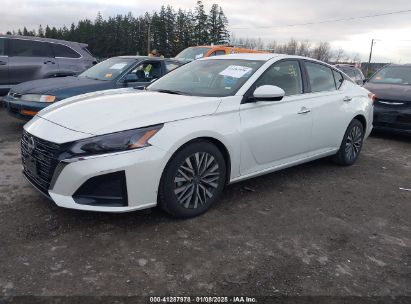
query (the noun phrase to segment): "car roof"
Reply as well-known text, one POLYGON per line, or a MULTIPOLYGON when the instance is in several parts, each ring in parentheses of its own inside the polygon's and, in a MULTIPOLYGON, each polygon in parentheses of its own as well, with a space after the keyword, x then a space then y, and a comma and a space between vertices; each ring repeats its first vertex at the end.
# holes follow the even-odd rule
POLYGON ((110 57, 113 58, 121 58, 128 59, 143 60, 147 59, 152 60, 162 61, 163 60, 171 60, 178 61, 178 60, 170 58, 156 57, 145 56, 129 55, 123 55, 125 56, 120 56, 110 57))
POLYGON ((386 67, 390 66, 399 67, 411 67, 411 64, 407 63, 409 64, 391 64, 384 66, 386 67))
POLYGON ((354 68, 358 68, 354 65, 350 64, 336 64, 333 66, 338 67, 343 67, 354 68))
POLYGON ((31 36, 13 35, 1 35, 0 33, 0 38, 11 38, 28 40, 46 42, 50 42, 66 44, 68 45, 73 44, 78 44, 82 46, 82 47, 86 47, 89 45, 85 43, 78 43, 80 42, 62 40, 49 38, 44 38, 35 36, 31 36))
POLYGON ((324 62, 311 58, 301 56, 281 54, 275 53, 235 53, 237 54, 232 54, 215 56, 198 59, 201 60, 212 60, 216 59, 220 60, 225 59, 250 60, 253 60, 268 61, 274 58, 278 60, 283 59, 304 59, 325 64, 331 67, 332 66, 324 62))

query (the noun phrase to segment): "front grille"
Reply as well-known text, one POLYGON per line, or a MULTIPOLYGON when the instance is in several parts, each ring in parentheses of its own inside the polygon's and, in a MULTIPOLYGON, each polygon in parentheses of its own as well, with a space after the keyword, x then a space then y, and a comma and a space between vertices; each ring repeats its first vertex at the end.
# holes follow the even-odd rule
POLYGON ((411 106, 411 101, 402 101, 386 99, 381 99, 377 98, 376 100, 376 104, 379 106, 385 107, 388 108, 407 108, 411 106))
POLYGON ((38 188, 45 194, 48 195, 48 190, 55 170, 59 162, 58 157, 60 155, 61 149, 60 145, 41 139, 32 135, 25 131, 23 131, 23 135, 21 141, 21 150, 23 167, 23 171, 26 177, 38 188))

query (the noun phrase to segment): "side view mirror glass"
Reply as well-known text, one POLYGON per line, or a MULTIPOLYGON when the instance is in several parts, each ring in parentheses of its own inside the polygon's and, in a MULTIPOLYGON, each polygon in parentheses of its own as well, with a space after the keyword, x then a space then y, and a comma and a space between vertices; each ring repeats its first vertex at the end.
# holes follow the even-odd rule
POLYGON ((268 85, 264 85, 255 89, 253 96, 256 102, 257 101, 281 101, 285 95, 285 91, 279 87, 278 86, 268 85))

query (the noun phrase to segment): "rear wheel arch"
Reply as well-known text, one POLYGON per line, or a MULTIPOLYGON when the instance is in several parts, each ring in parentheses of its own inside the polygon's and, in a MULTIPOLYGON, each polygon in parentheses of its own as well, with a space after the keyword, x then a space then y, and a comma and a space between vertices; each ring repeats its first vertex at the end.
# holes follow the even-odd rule
POLYGON ((361 122, 362 126, 363 126, 364 134, 366 133, 367 129, 367 122, 365 116, 361 114, 360 114, 356 116, 351 120, 350 124, 354 119, 355 119, 361 122))

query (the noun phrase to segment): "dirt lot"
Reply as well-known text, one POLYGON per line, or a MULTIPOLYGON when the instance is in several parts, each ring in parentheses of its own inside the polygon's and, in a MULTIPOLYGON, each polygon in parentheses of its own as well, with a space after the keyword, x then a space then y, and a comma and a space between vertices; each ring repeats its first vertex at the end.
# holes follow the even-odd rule
POLYGON ((411 139, 392 135, 374 135, 367 141, 357 164, 347 168, 337 167, 325 159, 227 187, 223 199, 203 216, 190 220, 175 220, 156 209, 125 214, 101 214, 75 211, 59 208, 39 194, 22 177, 19 156, 19 139, 23 123, 11 118, 0 107, 0 295, 200 295, 336 295, 411 296, 411 192, 403 191, 398 187, 411 188, 411 139))

